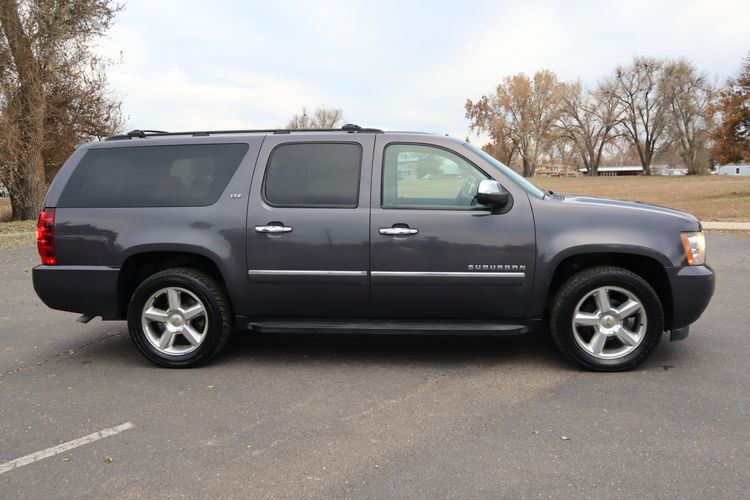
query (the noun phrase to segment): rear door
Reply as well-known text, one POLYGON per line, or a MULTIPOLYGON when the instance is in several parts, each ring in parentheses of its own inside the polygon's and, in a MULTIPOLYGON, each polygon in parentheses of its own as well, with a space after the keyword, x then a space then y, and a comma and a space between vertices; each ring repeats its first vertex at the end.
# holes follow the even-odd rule
POLYGON ((369 229, 370 173, 374 143, 373 134, 316 134, 313 140, 309 134, 269 135, 263 144, 252 181, 247 220, 247 251, 249 299, 248 309, 255 317, 297 317, 312 318, 343 317, 354 318, 367 316, 369 307, 369 229))

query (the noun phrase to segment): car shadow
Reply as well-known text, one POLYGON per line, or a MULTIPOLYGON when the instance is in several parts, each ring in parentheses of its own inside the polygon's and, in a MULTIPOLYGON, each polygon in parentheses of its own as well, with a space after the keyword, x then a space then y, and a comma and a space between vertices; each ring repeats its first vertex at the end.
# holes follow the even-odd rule
MULTIPOLYGON (((249 364, 303 365, 314 362, 319 364, 373 366, 433 365, 442 367, 489 366, 500 364, 533 364, 557 369, 576 370, 559 352, 550 337, 542 333, 532 333, 514 336, 441 335, 313 334, 265 334, 246 332, 236 332, 221 353, 208 363, 207 367, 238 366, 249 364)), ((82 349, 78 349, 75 358, 80 363, 110 363, 149 367, 155 366, 138 353, 124 326, 114 335, 109 335, 104 341, 94 342, 82 349)))
POLYGON ((410 335, 344 334, 274 334, 240 333, 233 336, 223 352, 215 359, 214 363, 241 363, 248 360, 267 363, 308 363, 312 361, 323 364, 392 365, 420 364, 453 367, 469 365, 490 365, 519 362, 571 368, 559 352, 550 337, 543 334, 530 334, 514 336, 486 336, 459 334, 453 335, 432 335, 428 334, 410 335))

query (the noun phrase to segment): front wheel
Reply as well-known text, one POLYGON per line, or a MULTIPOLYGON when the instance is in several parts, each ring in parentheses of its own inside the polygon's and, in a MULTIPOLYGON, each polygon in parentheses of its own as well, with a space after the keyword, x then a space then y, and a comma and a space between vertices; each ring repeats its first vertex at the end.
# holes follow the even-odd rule
POLYGON ((659 297, 650 285, 641 277, 623 268, 604 266, 586 269, 574 275, 561 287, 554 300, 551 316, 551 329, 554 340, 563 353, 576 363, 597 371, 621 371, 633 368, 647 359, 660 341, 664 327, 664 313, 659 297))
POLYGON ((173 268, 154 274, 141 283, 132 295, 128 311, 128 326, 132 340, 143 355, 154 363, 171 368, 192 367, 203 363, 219 352, 226 342, 232 330, 232 323, 229 305, 222 287, 210 276, 201 272, 184 268, 173 268))

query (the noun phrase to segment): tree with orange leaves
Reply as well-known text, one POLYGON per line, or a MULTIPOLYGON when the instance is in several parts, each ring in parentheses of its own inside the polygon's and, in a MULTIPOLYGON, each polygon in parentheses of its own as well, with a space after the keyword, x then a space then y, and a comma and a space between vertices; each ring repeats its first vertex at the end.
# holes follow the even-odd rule
POLYGON ((716 102, 711 109, 711 114, 719 117, 719 124, 710 136, 714 142, 713 153, 719 163, 730 163, 750 160, 750 53, 745 57, 741 70, 737 76, 729 79, 721 91, 716 102))

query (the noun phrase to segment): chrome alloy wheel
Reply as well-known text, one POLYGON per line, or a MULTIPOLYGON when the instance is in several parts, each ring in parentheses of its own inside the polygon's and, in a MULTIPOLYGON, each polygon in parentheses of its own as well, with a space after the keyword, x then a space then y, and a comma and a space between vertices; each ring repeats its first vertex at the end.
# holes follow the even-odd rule
POLYGON ((572 329, 576 343, 588 353, 600 359, 616 359, 626 356, 636 349, 644 339, 647 328, 647 318, 644 306, 634 294, 620 287, 606 286, 595 289, 584 296, 577 304, 572 319, 572 329))
POLYGON ((206 307, 196 295, 186 289, 177 287, 167 287, 159 290, 152 294, 146 302, 141 315, 141 321, 144 333, 150 344, 161 353, 168 355, 182 355, 192 352, 200 346, 206 336, 208 329, 208 319, 206 307))

